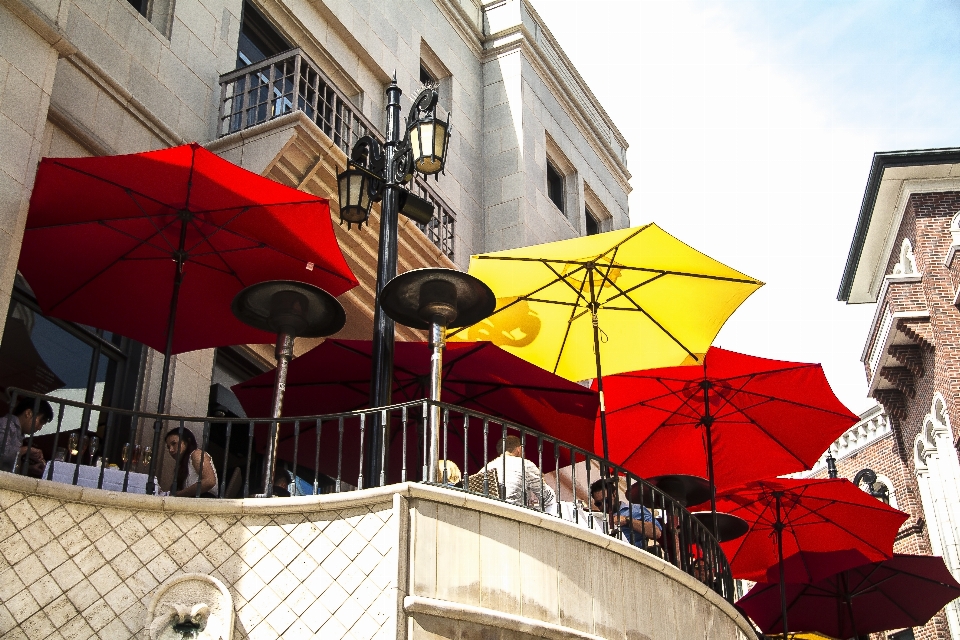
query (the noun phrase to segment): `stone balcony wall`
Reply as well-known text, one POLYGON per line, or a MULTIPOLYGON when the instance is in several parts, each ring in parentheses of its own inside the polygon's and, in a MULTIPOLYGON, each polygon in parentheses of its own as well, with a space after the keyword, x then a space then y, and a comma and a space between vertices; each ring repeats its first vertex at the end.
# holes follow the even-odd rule
POLYGON ((227 587, 235 610, 233 638, 431 638, 459 639, 468 637, 632 640, 645 638, 738 640, 748 637, 749 627, 733 608, 704 586, 663 561, 612 539, 547 516, 454 491, 412 484, 309 498, 223 501, 149 497, 80 488, 0 473, 0 634, 5 638, 150 638, 149 605, 161 588, 189 575, 208 575, 227 587))

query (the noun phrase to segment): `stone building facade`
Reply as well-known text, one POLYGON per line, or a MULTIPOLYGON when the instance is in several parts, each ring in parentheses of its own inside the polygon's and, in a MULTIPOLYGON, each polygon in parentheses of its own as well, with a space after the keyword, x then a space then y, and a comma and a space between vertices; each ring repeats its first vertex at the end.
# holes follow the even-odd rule
MULTIPOLYGON (((960 149, 876 153, 838 298, 848 303, 877 303, 862 356, 870 395, 879 402, 890 425, 889 434, 859 449, 850 459, 853 466, 869 467, 885 475, 900 507, 912 515, 898 541, 898 551, 942 555, 953 574, 960 577, 960 464, 957 453, 960 379, 960 311, 957 306, 960 287, 960 263, 953 258, 960 245, 960 149)), ((945 609, 941 619, 916 632, 918 638, 960 638, 960 613, 955 602, 945 609)))
MULTIPOLYGON (((452 132, 446 172, 436 181, 419 181, 413 188, 437 206, 437 220, 424 229, 403 217, 400 230, 399 271, 428 266, 466 267, 470 254, 568 238, 628 226, 626 142, 528 1, 416 0, 410 2, 229 0, 4 0, 0 2, 0 215, 0 309, 0 332, 9 316, 27 318, 10 341, 33 338, 50 368, 66 383, 59 395, 129 409, 149 410, 157 404, 161 363, 157 353, 131 341, 43 318, 26 281, 17 278, 18 255, 38 160, 45 156, 78 156, 132 153, 195 141, 252 171, 331 200, 334 222, 338 221, 336 179, 359 132, 383 136, 385 89, 395 75, 405 110, 426 80, 439 83, 441 111, 451 114, 452 132), (281 98, 271 99, 265 116, 236 126, 225 97, 237 87, 226 80, 233 71, 256 69, 261 78, 293 56, 315 71, 324 90, 323 118, 281 98)), ((272 366, 272 347, 254 345, 177 355, 166 405, 171 414, 207 415, 211 382, 229 386, 272 366)), ((371 338, 379 221, 375 207, 369 226, 337 229, 337 238, 361 285, 341 297, 349 322, 338 338, 371 338)), ((398 326, 398 339, 419 339, 422 335, 398 326)), ((297 340, 297 354, 316 342, 297 340)))

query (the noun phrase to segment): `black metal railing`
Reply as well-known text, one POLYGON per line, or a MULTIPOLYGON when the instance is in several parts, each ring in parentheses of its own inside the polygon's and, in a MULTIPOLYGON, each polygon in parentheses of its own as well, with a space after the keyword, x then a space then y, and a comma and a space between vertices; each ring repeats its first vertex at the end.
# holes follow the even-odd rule
MULTIPOLYGON (((152 485, 144 472, 157 468, 157 492, 188 497, 258 497, 265 490, 265 451, 272 424, 278 428, 277 473, 271 481, 275 493, 297 495, 336 493, 403 482, 426 482, 434 476, 438 485, 525 507, 618 537, 675 565, 731 600, 734 586, 726 558, 708 529, 672 498, 625 469, 582 449, 515 423, 451 405, 423 400, 383 408, 330 415, 282 418, 279 422, 261 418, 185 417, 115 409, 8 389, 14 407, 22 397, 32 399, 34 414, 43 413, 43 402, 49 402, 53 419, 38 434, 24 436, 25 451, 7 471, 89 487, 143 493, 152 485), (366 446, 373 425, 381 429, 380 477, 364 478, 366 446), (427 457, 429 413, 440 410, 439 461, 434 475, 427 457), (164 450, 149 453, 159 457, 152 466, 141 443, 151 444, 156 424, 163 428, 164 450), (176 444, 196 439, 197 452, 189 453, 176 444), (599 481, 604 488, 591 495, 587 488, 599 481), (78 424, 65 424, 65 416, 81 417, 78 424), (194 469, 185 479, 175 469, 194 469), (500 455, 504 448, 517 455, 500 455), (89 416, 98 416, 95 426, 89 416)), ((6 449, 5 430, 0 432, 0 457, 6 449)))
MULTIPOLYGON (((383 136, 358 108, 299 47, 220 76, 221 95, 219 117, 218 136, 222 137, 260 124, 294 111, 301 111, 316 124, 348 157, 353 146, 361 136, 370 135, 383 142, 383 136)), ((428 238, 452 260, 454 256, 455 214, 448 204, 431 188, 423 177, 415 176, 416 189, 421 196, 433 203, 436 208, 436 217, 427 225, 418 225, 428 238)))

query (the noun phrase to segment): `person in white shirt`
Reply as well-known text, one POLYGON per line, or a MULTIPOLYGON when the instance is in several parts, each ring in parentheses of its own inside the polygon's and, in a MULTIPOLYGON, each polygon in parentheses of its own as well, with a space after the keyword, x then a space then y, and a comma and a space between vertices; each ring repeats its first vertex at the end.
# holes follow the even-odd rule
POLYGON ((519 437, 511 435, 497 442, 498 456, 487 463, 483 470, 495 469, 500 479, 503 499, 508 503, 525 506, 550 513, 556 512, 556 498, 553 489, 543 480, 542 473, 536 464, 524 458, 522 443, 519 437))

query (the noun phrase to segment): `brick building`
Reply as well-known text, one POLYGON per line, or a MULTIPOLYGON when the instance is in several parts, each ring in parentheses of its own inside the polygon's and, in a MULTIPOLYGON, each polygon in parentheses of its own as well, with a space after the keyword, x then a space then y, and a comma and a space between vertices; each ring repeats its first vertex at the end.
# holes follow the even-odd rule
MULTIPOLYGON (((960 464, 956 450, 960 383, 960 311, 957 306, 960 287, 960 261, 954 258, 960 243, 960 148, 875 154, 859 218, 837 298, 850 304, 876 303, 876 312, 868 331, 862 357, 870 396, 878 401, 883 410, 875 409, 832 447, 840 476, 854 479, 862 469, 871 469, 880 477, 872 482, 875 493, 890 492, 891 502, 912 515, 898 537, 897 552, 941 554, 955 576, 960 576, 960 464)), ((926 627, 914 629, 915 638, 960 638, 960 612, 953 602, 926 627)), ((821 464, 816 471, 825 474, 821 464)))

